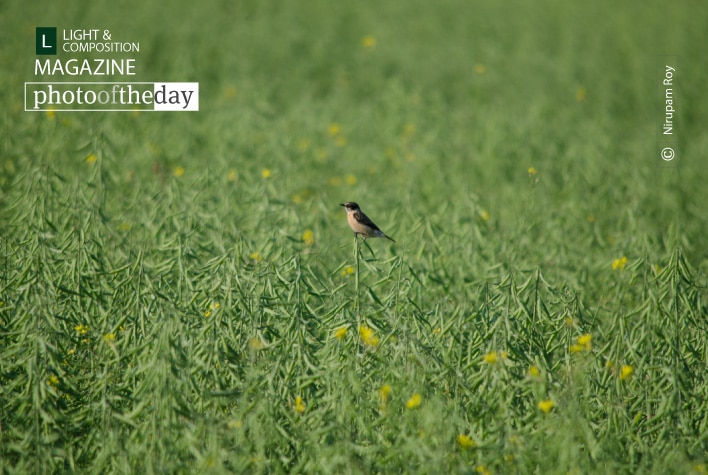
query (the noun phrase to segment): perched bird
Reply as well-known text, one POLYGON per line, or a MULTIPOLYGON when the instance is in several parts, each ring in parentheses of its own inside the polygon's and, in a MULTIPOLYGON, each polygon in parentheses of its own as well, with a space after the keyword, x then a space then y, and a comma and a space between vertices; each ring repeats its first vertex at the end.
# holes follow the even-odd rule
POLYGON ((358 204, 354 202, 347 202, 340 205, 346 208, 348 222, 355 235, 361 235, 363 239, 371 237, 387 238, 393 242, 397 242, 380 230, 380 229, 375 223, 362 212, 358 204))

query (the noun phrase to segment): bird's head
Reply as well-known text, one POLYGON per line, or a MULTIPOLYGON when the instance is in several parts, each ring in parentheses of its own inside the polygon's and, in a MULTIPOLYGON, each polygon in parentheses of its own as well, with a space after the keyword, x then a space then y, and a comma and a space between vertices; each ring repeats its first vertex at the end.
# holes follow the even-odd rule
POLYGON ((344 206, 347 211, 348 212, 359 211, 360 209, 358 204, 354 202, 346 202, 342 204, 339 206, 344 206))

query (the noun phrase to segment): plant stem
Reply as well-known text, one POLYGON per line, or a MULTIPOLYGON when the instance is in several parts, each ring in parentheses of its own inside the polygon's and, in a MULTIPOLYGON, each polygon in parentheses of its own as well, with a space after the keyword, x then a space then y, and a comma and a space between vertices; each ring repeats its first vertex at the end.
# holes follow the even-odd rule
POLYGON ((360 294, 359 281, 360 259, 360 247, 358 238, 356 234, 354 234, 355 242, 354 250, 356 265, 355 279, 356 299, 356 305, 357 327, 357 333, 361 325, 360 312, 360 294))

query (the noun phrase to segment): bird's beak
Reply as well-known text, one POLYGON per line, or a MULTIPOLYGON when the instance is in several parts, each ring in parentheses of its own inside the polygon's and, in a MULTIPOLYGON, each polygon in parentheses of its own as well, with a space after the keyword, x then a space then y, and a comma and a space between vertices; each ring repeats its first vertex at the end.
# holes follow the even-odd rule
POLYGON ((340 206, 344 206, 343 207, 347 205, 343 204, 340 204, 340 206))

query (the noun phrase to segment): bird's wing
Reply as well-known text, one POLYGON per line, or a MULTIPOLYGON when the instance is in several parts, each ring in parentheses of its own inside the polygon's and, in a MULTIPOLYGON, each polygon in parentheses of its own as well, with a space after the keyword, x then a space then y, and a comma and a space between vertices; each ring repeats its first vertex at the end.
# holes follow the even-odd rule
POLYGON ((364 214, 360 212, 355 212, 354 215, 356 221, 373 229, 377 231, 381 231, 375 223, 364 214))

